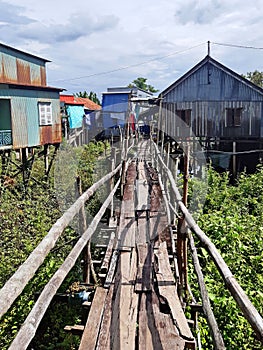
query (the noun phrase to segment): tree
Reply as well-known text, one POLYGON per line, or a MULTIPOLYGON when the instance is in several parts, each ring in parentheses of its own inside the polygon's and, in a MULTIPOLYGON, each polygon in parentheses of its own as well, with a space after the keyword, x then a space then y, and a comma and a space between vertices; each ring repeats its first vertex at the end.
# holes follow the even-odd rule
POLYGON ((98 98, 96 93, 92 91, 91 90, 89 94, 86 90, 83 92, 79 92, 75 94, 73 94, 77 97, 85 98, 89 98, 92 101, 99 105, 101 105, 99 98, 98 98))
POLYGON ((134 81, 127 86, 131 88, 135 86, 139 88, 148 92, 150 92, 154 93, 160 91, 156 89, 153 86, 146 83, 147 79, 148 78, 138 77, 137 79, 133 80, 134 81))
POLYGON ((90 91, 88 98, 99 105, 101 105, 101 103, 99 99, 100 98, 98 98, 96 93, 92 91, 90 91))
POLYGON ((249 80, 253 83, 259 86, 259 87, 263 87, 263 72, 261 72, 257 70, 253 71, 255 72, 247 72, 247 74, 245 75, 242 74, 242 78, 243 77, 249 80))

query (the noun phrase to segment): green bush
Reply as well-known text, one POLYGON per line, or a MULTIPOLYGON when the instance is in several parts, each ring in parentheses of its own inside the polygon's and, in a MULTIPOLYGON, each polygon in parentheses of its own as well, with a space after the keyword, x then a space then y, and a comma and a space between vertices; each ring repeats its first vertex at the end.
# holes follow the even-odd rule
MULTIPOLYGON (((230 185, 227 173, 219 174, 211 169, 208 170, 208 191, 203 213, 199 218, 199 225, 215 245, 237 280, 261 315, 263 314, 263 215, 263 168, 258 166, 258 171, 254 174, 241 173, 234 185, 230 185)), ((253 330, 242 314, 226 287, 213 262, 204 249, 199 245, 199 255, 213 310, 224 339, 227 349, 262 349, 262 344, 255 339, 253 330)), ((204 349, 213 349, 207 332, 202 331, 204 349)))

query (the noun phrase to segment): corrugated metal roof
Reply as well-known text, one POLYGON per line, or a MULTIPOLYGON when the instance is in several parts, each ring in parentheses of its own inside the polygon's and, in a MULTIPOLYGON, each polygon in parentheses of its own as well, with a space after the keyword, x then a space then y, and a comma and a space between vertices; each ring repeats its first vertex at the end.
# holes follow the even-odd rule
POLYGON ((76 102, 80 102, 84 104, 84 107, 90 110, 100 110, 101 108, 101 106, 97 104, 88 98, 76 97, 75 96, 75 100, 76 102))
POLYGON ((0 43, 0 48, 2 48, 13 51, 17 53, 18 53, 31 57, 39 59, 45 62, 51 62, 51 61, 32 54, 18 49, 12 47, 2 43, 0 43))
POLYGON ((78 105, 84 105, 84 103, 82 102, 76 101, 74 95, 60 95, 60 102, 63 102, 67 104, 78 105))
POLYGON ((23 88, 27 90, 33 90, 50 91, 62 91, 66 90, 62 88, 58 88, 49 86, 39 86, 23 84, 19 84, 5 83, 0 83, 0 89, 3 89, 5 85, 6 86, 11 89, 23 89, 23 88))
POLYGON ((163 97, 180 84, 192 75, 198 70, 202 67, 208 64, 209 64, 213 65, 226 73, 231 76, 248 86, 252 89, 263 95, 263 89, 256 85, 250 81, 244 78, 240 75, 229 68, 225 66, 211 57, 211 56, 207 55, 207 56, 181 77, 172 84, 169 86, 159 94, 159 97, 163 97))

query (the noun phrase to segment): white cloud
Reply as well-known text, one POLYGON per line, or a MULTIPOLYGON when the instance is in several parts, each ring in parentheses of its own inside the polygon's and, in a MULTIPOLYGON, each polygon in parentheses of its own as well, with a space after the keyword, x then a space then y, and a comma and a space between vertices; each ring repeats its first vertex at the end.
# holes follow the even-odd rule
POLYGON ((215 45, 214 42, 253 46, 262 46, 262 0, 253 0, 249 3, 239 0, 180 0, 173 2, 166 0, 159 2, 150 0, 126 2, 119 0, 105 1, 99 0, 95 2, 78 0, 70 1, 63 0, 36 2, 32 0, 0 0, 0 22, 1 36, 6 44, 52 60, 47 66, 48 80, 51 85, 67 88, 70 92, 92 90, 99 93, 114 85, 126 85, 139 76, 144 76, 150 84, 161 90, 165 88, 178 78, 205 56, 207 52, 207 40, 211 41, 211 55, 238 72, 243 73, 257 69, 262 70, 262 50, 241 49, 215 45), (149 60, 147 64, 139 64, 149 60))

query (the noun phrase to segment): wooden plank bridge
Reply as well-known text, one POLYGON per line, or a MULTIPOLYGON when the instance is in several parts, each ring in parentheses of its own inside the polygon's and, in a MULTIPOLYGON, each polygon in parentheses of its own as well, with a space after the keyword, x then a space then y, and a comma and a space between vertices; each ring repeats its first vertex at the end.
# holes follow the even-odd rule
POLYGON ((89 243, 107 208, 112 205, 116 191, 121 188, 122 198, 120 210, 115 209, 115 215, 110 220, 108 229, 103 229, 107 239, 100 268, 100 283, 96 287, 92 300, 83 303, 83 307, 90 307, 81 325, 67 325, 64 331, 77 332, 81 337, 79 350, 136 349, 155 349, 159 350, 182 349, 199 349, 198 339, 194 337, 197 320, 196 314, 201 310, 207 318, 212 335, 215 349, 225 349, 223 340, 211 310, 207 293, 202 280, 202 273, 198 266, 198 259, 191 234, 192 231, 213 258, 228 288, 259 339, 263 342, 263 320, 238 284, 222 258, 210 240, 198 226, 187 209, 176 186, 172 173, 167 167, 152 140, 142 140, 137 144, 128 145, 124 139, 124 144, 121 162, 110 172, 93 185, 84 193, 75 202, 52 227, 45 237, 0 291, 0 317, 4 315, 21 293, 73 218, 83 212, 84 205, 97 189, 108 181, 111 181, 111 192, 87 228, 83 218, 83 234, 61 266, 46 285, 11 345, 9 350, 26 349, 32 340, 49 305, 63 281, 89 243), (187 260, 185 247, 187 229, 199 283, 202 300, 202 305, 193 304, 188 305, 191 309, 192 319, 188 320, 185 314, 186 301, 182 289, 188 292, 187 277, 187 260), (168 192, 172 193, 175 199, 173 214, 179 220, 178 211, 184 223, 177 226, 171 219, 168 192), (133 149, 132 156, 128 159, 129 149, 133 149), (165 183, 169 183, 168 187, 161 181, 165 176, 165 183), (177 231, 177 227, 183 227, 182 232, 177 231))
POLYGON ((155 180, 157 175, 147 162, 148 156, 145 148, 141 147, 139 155, 127 167, 123 196, 119 220, 119 224, 117 228, 114 247, 117 251, 118 257, 114 260, 105 277, 104 286, 97 288, 83 333, 80 349, 188 349, 195 349, 196 344, 182 307, 177 291, 177 284, 174 275, 175 268, 171 263, 170 255, 173 254, 171 240, 176 239, 176 234, 170 231, 159 183, 155 180))

